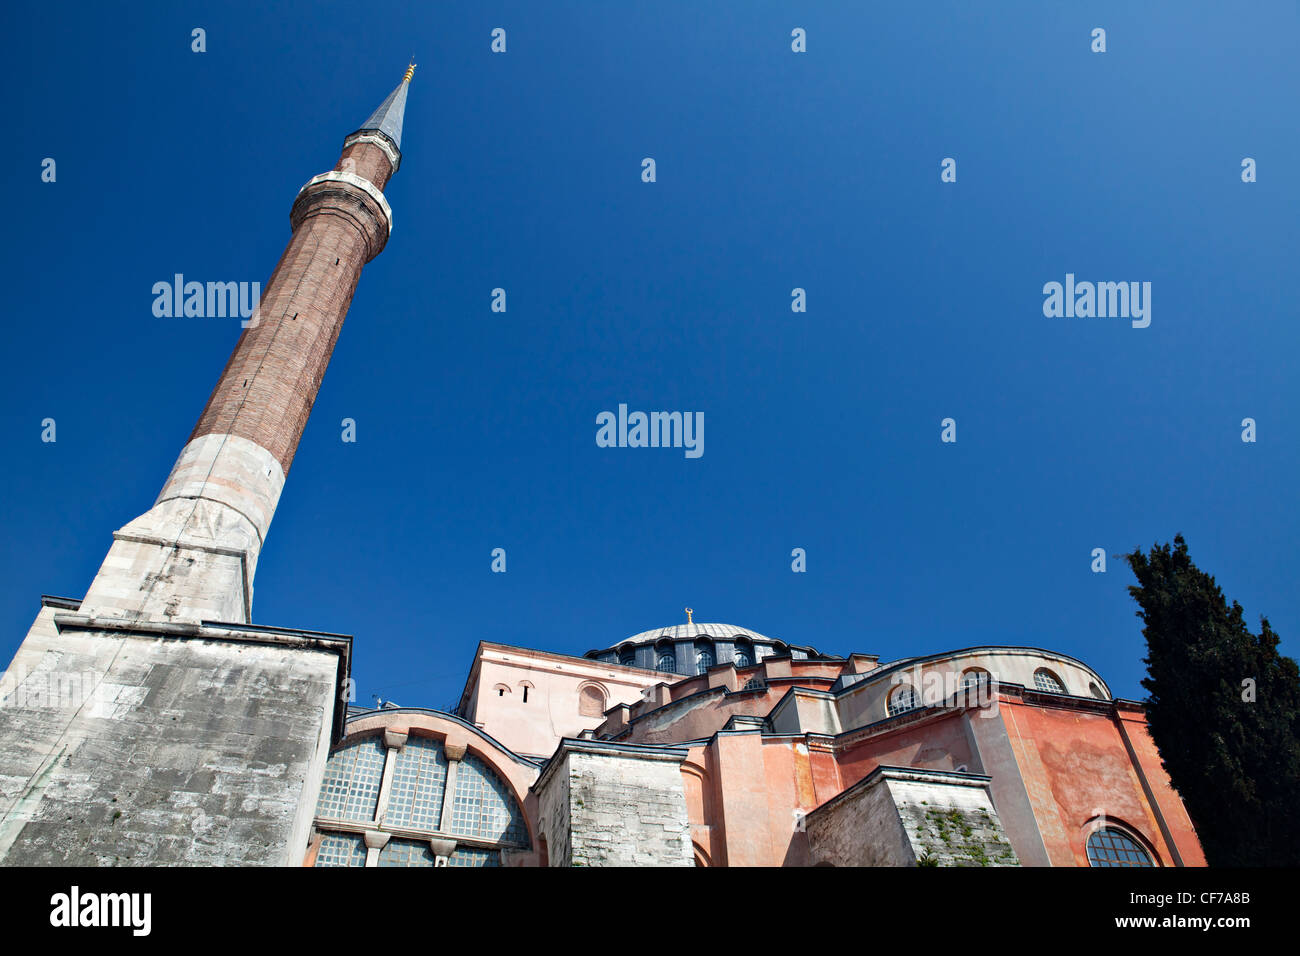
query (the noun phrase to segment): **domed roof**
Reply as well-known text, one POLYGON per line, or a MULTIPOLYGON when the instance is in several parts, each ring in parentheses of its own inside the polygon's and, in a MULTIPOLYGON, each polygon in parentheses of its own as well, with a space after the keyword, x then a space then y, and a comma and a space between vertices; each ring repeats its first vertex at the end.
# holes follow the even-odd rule
POLYGON ((775 643, 785 643, 747 628, 723 623, 687 623, 644 631, 619 642, 613 647, 621 647, 628 644, 651 643, 666 639, 672 641, 706 638, 720 640, 732 640, 737 637, 742 637, 752 641, 775 643))

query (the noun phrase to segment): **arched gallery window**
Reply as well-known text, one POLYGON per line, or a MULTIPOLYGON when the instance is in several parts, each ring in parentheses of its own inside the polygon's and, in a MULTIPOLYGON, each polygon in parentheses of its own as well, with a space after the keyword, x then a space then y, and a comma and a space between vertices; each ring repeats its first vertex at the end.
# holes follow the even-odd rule
POLYGON ((1034 673, 1035 686, 1041 691, 1057 694, 1067 694, 1064 685, 1060 678, 1053 672, 1045 668, 1039 668, 1034 673))
POLYGON ((708 668, 713 666, 715 662, 715 658, 712 644, 704 641, 700 641, 695 643, 695 652, 696 674, 704 674, 708 668))
POLYGON ((894 689, 889 696, 887 708, 888 716, 893 716, 913 710, 920 706, 920 702, 915 690, 909 685, 904 684, 894 689))
POLYGON ((754 654, 752 644, 747 641, 737 641, 734 648, 733 657, 733 662, 735 667, 740 668, 751 666, 754 662, 754 654))

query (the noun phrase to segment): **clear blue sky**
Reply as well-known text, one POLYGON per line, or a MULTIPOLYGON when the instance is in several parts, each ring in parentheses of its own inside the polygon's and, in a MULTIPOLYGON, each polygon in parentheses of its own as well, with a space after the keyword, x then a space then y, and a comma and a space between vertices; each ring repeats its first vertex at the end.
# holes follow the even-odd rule
POLYGON ((1141 697, 1143 643, 1122 561, 1091 574, 1091 549, 1113 555, 1185 533, 1194 558, 1256 622, 1266 613, 1292 656, 1300 633, 1296 296, 1300 163, 1296 3, 589 3, 5 4, 2 37, 9 142, 2 401, 4 536, 0 655, 7 662, 37 612, 39 594, 83 595, 118 528, 150 507, 240 333, 237 319, 155 319, 151 286, 179 272, 198 280, 266 281, 288 238, 288 209, 303 182, 336 164, 340 146, 417 58, 399 172, 387 190, 396 222, 388 249, 366 268, 257 569, 255 622, 354 633, 359 695, 439 708, 455 701, 479 639, 578 654, 684 618, 733 623, 832 653, 870 652, 887 659, 985 643, 1042 645, 1089 661, 1121 696, 1141 697), (620 404, 705 413, 705 451, 597 448, 595 416, 620 404), (1044 318, 1042 286, 1070 272, 1082 279, 1152 282, 1152 322, 1044 318), (489 52, 491 28, 507 29, 508 53, 489 52), (940 419, 957 419, 958 443, 940 443, 940 419), (957 184, 939 182, 942 158, 958 160, 957 184), (1258 183, 1241 183, 1241 158, 1257 159, 1258 183), (790 52, 792 28, 807 29, 807 54, 790 52), (1258 420, 1258 443, 1240 441, 1242 418, 1258 420), (808 313, 791 313, 792 288, 807 289, 808 313), (207 30, 207 53, 190 52, 191 28, 207 30), (640 182, 642 158, 657 159, 657 183, 640 182), (807 574, 791 573, 793 547, 807 549, 807 574), (507 549, 507 573, 489 571, 494 547, 507 549), (1107 29, 1107 53, 1089 51, 1095 26, 1107 29), (340 441, 342 418, 357 420, 358 442, 340 441), (507 289, 508 313, 489 310, 496 286, 507 289), (57 160, 57 182, 41 183, 42 158, 57 160), (40 442, 44 417, 57 420, 57 443, 40 442))

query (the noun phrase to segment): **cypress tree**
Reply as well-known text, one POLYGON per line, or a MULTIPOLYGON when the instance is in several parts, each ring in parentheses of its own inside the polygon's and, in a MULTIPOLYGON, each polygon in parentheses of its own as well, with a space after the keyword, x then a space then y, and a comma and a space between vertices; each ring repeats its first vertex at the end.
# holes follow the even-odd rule
POLYGON ((1181 533, 1169 544, 1153 546, 1148 555, 1139 549, 1125 556, 1139 583, 1128 589, 1139 605, 1138 615, 1145 623, 1148 676, 1140 682, 1147 692, 1147 722, 1164 766, 1195 824, 1208 862, 1214 866, 1300 866, 1300 674, 1295 660, 1277 653, 1279 639, 1262 616, 1259 634, 1250 633, 1237 601, 1229 607, 1213 577, 1195 567, 1181 533))

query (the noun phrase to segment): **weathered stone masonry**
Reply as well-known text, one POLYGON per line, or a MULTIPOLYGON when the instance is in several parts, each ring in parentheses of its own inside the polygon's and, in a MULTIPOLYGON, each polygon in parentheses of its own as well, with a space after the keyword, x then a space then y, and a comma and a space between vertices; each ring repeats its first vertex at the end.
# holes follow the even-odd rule
POLYGON ((681 766, 688 751, 637 747, 565 738, 533 789, 539 796, 539 825, 546 842, 550 866, 694 866, 681 766))
POLYGON ((807 815, 805 822, 813 862, 841 866, 1016 866, 1020 865, 988 794, 989 779, 986 775, 883 766, 807 815))

